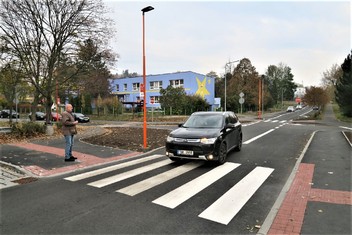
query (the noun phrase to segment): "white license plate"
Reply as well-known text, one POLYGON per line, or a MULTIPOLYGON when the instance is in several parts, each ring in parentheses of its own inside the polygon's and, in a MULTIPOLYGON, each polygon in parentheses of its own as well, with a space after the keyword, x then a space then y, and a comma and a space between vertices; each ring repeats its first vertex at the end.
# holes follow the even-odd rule
POLYGON ((187 150, 177 150, 177 154, 180 155, 185 155, 192 156, 193 155, 193 151, 187 150))

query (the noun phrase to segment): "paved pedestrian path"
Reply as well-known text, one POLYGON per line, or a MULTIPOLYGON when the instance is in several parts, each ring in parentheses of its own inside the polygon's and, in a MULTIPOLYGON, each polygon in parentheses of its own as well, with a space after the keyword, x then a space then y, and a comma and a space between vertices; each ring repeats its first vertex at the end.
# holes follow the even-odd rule
POLYGON ((352 196, 351 165, 352 149, 350 143, 343 134, 343 129, 347 129, 350 125, 340 122, 335 119, 331 105, 327 105, 323 120, 318 122, 327 126, 314 133, 311 140, 297 165, 297 171, 292 173, 294 173, 292 183, 286 188, 288 192, 282 191, 283 197, 278 199, 277 204, 272 210, 259 234, 352 234, 352 227, 351 223, 352 219, 352 196), (343 128, 331 128, 329 127, 345 127, 343 128))

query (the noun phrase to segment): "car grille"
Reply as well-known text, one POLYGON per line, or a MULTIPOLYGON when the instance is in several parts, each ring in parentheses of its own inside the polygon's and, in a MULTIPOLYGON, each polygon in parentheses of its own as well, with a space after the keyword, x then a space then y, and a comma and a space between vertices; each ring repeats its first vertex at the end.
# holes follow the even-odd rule
POLYGON ((167 149, 175 154, 177 150, 190 150, 194 152, 196 154, 194 155, 204 154, 204 152, 208 152, 213 147, 207 146, 202 146, 190 144, 186 142, 181 143, 179 142, 174 142, 172 143, 167 143, 167 149))
POLYGON ((193 143, 197 143, 201 141, 198 139, 191 139, 179 138, 175 138, 174 141, 177 142, 184 142, 193 143))

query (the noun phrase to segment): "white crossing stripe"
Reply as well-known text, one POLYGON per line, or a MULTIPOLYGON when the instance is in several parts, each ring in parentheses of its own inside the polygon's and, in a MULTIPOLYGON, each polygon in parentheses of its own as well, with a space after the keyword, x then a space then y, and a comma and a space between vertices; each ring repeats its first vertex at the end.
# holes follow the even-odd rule
POLYGON ((280 121, 280 123, 286 123, 287 121, 288 120, 284 120, 280 121))
POLYGON ((196 168, 204 164, 201 162, 192 162, 175 168, 147 179, 134 184, 116 191, 117 192, 123 193, 128 195, 133 196, 147 190, 163 183, 174 178, 179 176, 196 168))
POLYGON ((222 165, 217 167, 210 171, 183 185, 168 193, 154 200, 153 203, 161 205, 172 209, 176 207, 193 196, 213 183, 236 168, 242 164, 240 164, 227 162, 222 165))
POLYGON ((272 120, 272 124, 273 123, 279 122, 279 120, 272 120))
POLYGON ((150 171, 163 166, 167 165, 171 163, 169 159, 167 159, 161 161, 138 168, 122 173, 113 176, 89 183, 88 185, 93 186, 99 188, 127 179, 146 172, 150 171))
POLYGON ((63 179, 70 181, 76 181, 88 178, 102 174, 116 170, 120 169, 137 164, 148 161, 153 159, 157 159, 164 156, 165 155, 153 155, 151 156, 134 160, 111 166, 96 170, 84 173, 69 177, 63 179))
POLYGON ((240 210, 243 207, 256 191, 264 182, 270 175, 275 169, 263 167, 257 167, 239 182, 229 190, 221 197, 199 215, 199 217, 227 225, 240 210))

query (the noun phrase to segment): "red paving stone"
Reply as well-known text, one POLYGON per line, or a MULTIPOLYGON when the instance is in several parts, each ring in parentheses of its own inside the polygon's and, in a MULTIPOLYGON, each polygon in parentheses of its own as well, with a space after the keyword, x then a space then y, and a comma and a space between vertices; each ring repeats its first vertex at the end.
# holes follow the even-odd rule
POLYGON ((301 163, 299 167, 293 182, 269 230, 268 234, 300 234, 301 229, 303 224, 305 211, 308 201, 322 202, 329 203, 352 205, 352 192, 332 190, 317 189, 310 187, 312 186, 312 182, 314 170, 314 164, 301 163))
MULTIPOLYGON (((73 171, 79 169, 85 168, 90 166, 97 165, 118 160, 134 156, 141 154, 140 152, 132 152, 127 154, 115 156, 107 158, 100 158, 93 155, 82 153, 73 150, 73 155, 78 158, 75 163, 69 162, 67 166, 58 168, 53 168, 49 170, 35 165, 28 166, 24 166, 24 170, 25 169, 29 171, 38 176, 51 176, 73 171)), ((64 156, 64 149, 46 146, 30 143, 22 143, 20 144, 11 144, 14 146, 28 149, 53 154, 58 157, 60 157, 64 162, 63 154, 64 156)))

